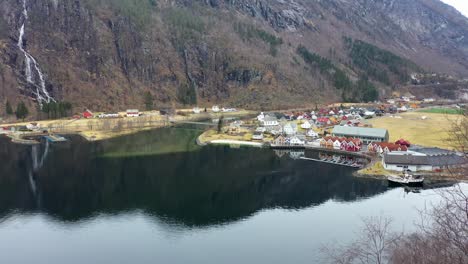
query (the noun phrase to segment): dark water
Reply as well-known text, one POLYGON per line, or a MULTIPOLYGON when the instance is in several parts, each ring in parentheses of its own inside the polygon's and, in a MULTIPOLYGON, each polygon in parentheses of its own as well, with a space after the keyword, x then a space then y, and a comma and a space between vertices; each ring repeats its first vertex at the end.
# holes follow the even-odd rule
POLYGON ((347 241, 353 238, 363 216, 385 214, 394 216, 398 225, 411 229, 416 215, 413 209, 438 198, 430 190, 417 194, 407 194, 401 189, 388 190, 384 180, 353 178, 351 168, 296 159, 302 153, 276 153, 267 149, 232 149, 225 146, 200 148, 193 143, 199 131, 188 129, 162 129, 98 143, 89 143, 76 136, 68 143, 52 144, 43 143, 37 147, 13 145, 4 137, 0 141, 0 263, 316 263, 321 261, 319 247, 324 243, 335 241, 347 241))

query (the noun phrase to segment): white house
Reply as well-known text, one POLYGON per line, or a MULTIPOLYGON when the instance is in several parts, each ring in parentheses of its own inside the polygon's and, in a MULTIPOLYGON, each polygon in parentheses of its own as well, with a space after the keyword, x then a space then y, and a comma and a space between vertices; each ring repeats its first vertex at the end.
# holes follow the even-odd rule
POLYGON ((220 110, 223 112, 235 112, 238 111, 234 108, 224 108, 224 107, 220 110))
POLYGON ((408 109, 406 106, 401 106, 403 107, 397 108, 397 111, 401 112, 405 112, 409 110, 408 109))
POLYGON ((341 142, 339 140, 335 140, 333 143, 333 148, 336 149, 341 149, 341 142))
POLYGON ((319 136, 318 133, 311 129, 307 131, 306 136, 314 138, 317 138, 319 136))
POLYGON ((301 125, 301 128, 306 129, 310 129, 312 126, 308 120, 304 121, 301 125))
POLYGON ((413 152, 414 153, 394 151, 396 152, 384 153, 382 163, 383 166, 386 170, 401 171, 409 170, 414 172, 419 171, 432 171, 432 166, 426 154, 419 153, 413 152))
POLYGON ((288 135, 295 135, 297 132, 297 124, 295 123, 290 122, 283 126, 283 131, 288 135))
POLYGON ((199 107, 194 107, 193 109, 193 113, 198 114, 202 111, 201 110, 199 107))
POLYGON ((253 134, 252 137, 253 140, 263 140, 264 136, 263 137, 263 133, 261 133, 257 132, 253 134))
POLYGON ((220 110, 219 106, 215 105, 213 106, 212 107, 212 112, 216 112, 214 113, 220 112, 220 110))
POLYGON ((138 109, 128 109, 126 112, 127 117, 138 117, 140 114, 138 109))
POLYGON ((257 120, 261 122, 263 122, 265 117, 264 113, 262 112, 257 116, 257 120))
POLYGON ((304 140, 301 138, 297 136, 293 136, 292 138, 291 136, 289 143, 290 141, 290 145, 299 145, 297 146, 303 145, 305 144, 305 140, 304 140))
POLYGON ((274 116, 266 115, 263 120, 263 125, 266 126, 278 126, 279 124, 278 119, 274 116))

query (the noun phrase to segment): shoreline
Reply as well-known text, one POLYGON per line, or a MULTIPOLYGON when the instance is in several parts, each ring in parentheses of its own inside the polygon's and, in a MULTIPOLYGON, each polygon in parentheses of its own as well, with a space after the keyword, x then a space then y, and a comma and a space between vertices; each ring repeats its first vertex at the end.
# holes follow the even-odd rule
MULTIPOLYGON (((205 112, 198 114, 191 113, 187 110, 177 110, 178 113, 185 111, 186 114, 178 114, 171 117, 157 114, 150 114, 137 117, 101 118, 79 119, 64 119, 22 122, 7 124, 2 124, 0 127, 12 127, 25 126, 32 123, 37 123, 39 128, 35 130, 44 131, 48 134, 71 135, 78 135, 91 142, 105 140, 133 134, 144 131, 161 128, 174 126, 181 124, 192 122, 198 122, 209 119, 216 119, 221 117, 230 118, 241 118, 251 116, 254 112, 246 110, 240 110, 236 112, 205 112)), ((36 131, 21 132, 17 131, 10 131, 3 134, 11 138, 13 143, 20 144, 28 144, 30 145, 39 143, 33 140, 23 139, 26 137, 33 137, 43 133, 36 131)))

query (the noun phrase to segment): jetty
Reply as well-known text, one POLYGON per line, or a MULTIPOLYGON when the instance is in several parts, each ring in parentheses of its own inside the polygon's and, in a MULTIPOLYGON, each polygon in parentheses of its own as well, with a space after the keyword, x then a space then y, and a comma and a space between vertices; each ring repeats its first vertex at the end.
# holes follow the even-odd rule
POLYGON ((43 137, 50 142, 63 142, 67 141, 67 139, 61 136, 57 135, 48 135, 43 137))
POLYGON ((313 161, 326 163, 331 164, 343 166, 355 168, 362 168, 363 166, 364 165, 350 164, 342 163, 331 160, 325 160, 310 158, 305 157, 301 157, 300 159, 313 161))

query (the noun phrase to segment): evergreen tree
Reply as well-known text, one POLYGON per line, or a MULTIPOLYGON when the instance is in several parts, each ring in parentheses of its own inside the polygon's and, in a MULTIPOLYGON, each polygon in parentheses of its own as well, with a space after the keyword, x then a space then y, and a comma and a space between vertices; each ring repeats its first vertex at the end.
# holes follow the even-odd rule
POLYGON ((220 133, 223 125, 224 117, 225 116, 221 116, 218 121, 217 128, 217 132, 220 133))
POLYGON ((18 105, 16 111, 16 117, 23 120, 28 116, 29 112, 29 111, 25 104, 21 101, 18 105))
POLYGON ((13 114, 13 110, 11 105, 9 101, 7 99, 6 106, 6 113, 7 115, 11 115, 13 114))
POLYGON ((144 102, 146 110, 152 110, 153 108, 153 97, 149 91, 147 91, 144 95, 144 102))

